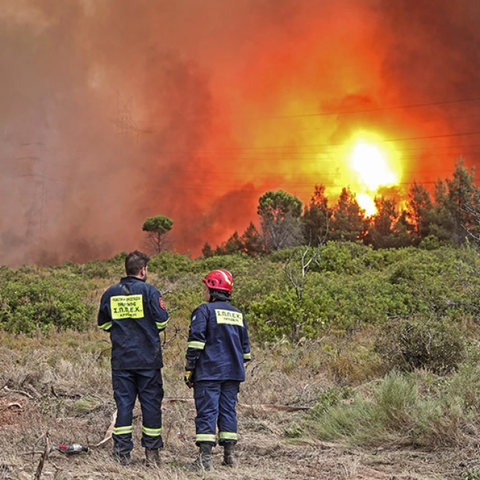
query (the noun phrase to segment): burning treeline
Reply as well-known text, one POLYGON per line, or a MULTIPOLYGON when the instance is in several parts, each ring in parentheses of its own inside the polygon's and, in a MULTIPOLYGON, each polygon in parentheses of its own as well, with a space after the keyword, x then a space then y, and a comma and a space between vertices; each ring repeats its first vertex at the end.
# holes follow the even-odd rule
POLYGON ((367 215, 350 189, 343 188, 337 202, 331 202, 325 194, 325 185, 317 185, 309 202, 302 209, 302 203, 298 198, 280 190, 267 192, 260 197, 257 212, 259 216, 260 230, 252 222, 243 233, 234 232, 228 240, 214 249, 207 241, 202 250, 203 256, 223 255, 242 252, 254 256, 290 247, 305 246, 304 253, 330 241, 363 243, 377 248, 396 248, 419 246, 423 249, 435 249, 441 246, 463 245, 469 242, 480 245, 480 189, 473 183, 474 169, 470 173, 459 159, 451 178, 440 179, 435 183, 432 196, 425 186, 414 182, 409 188, 407 198, 402 207, 393 196, 387 197, 381 194, 374 198, 375 213, 367 215))
POLYGON ((138 247, 142 240, 141 226, 146 217, 163 213, 175 221, 172 237, 176 250, 198 253, 206 240, 215 245, 225 241, 234 230, 243 231, 254 216, 258 199, 266 190, 284 189, 308 203, 315 184, 324 184, 330 199, 339 195, 342 187, 349 187, 367 209, 380 189, 388 189, 397 198, 404 199, 413 180, 431 189, 435 181, 452 173, 456 159, 462 154, 468 167, 479 163, 477 113, 480 100, 478 70, 480 5, 474 0, 451 2, 447 0, 329 0, 227 0, 220 2, 125 0, 77 0, 59 3, 55 0, 4 0, 0 9, 1 106, 1 169, 0 262, 12 265, 35 262, 52 263, 68 259, 82 261, 138 247))

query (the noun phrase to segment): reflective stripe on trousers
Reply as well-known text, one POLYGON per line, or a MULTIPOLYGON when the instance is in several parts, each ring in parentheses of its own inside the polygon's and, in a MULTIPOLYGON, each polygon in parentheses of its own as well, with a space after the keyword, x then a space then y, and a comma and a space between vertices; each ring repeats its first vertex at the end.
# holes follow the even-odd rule
POLYGON ((142 413, 142 447, 159 448, 163 446, 163 441, 161 435, 162 420, 161 405, 164 395, 161 370, 156 370, 112 370, 112 381, 117 411, 117 417, 112 436, 114 443, 114 452, 120 454, 127 454, 133 449, 132 432, 133 409, 138 395, 142 413))
POLYGON ((196 433, 196 443, 203 442, 215 443, 217 424, 219 431, 219 443, 237 442, 237 429, 236 406, 240 382, 236 381, 199 381, 194 383, 194 395, 197 414, 195 419, 196 433))

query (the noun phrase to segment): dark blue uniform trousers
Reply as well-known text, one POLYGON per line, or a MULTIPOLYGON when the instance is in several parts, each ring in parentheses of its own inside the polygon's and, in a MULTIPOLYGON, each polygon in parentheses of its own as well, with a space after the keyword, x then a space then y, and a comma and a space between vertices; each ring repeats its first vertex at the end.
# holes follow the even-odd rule
POLYGON ((219 445, 231 442, 237 443, 237 428, 236 405, 240 382, 236 381, 196 381, 194 384, 194 396, 197 415, 195 419, 196 433, 196 444, 206 442, 216 444, 216 428, 218 424, 219 445))
POLYGON ((112 381, 117 411, 116 422, 113 431, 114 453, 123 455, 128 453, 133 449, 132 432, 133 409, 138 395, 142 412, 142 447, 155 448, 163 447, 163 441, 161 435, 162 417, 161 406, 164 394, 161 369, 154 370, 112 370, 112 381))

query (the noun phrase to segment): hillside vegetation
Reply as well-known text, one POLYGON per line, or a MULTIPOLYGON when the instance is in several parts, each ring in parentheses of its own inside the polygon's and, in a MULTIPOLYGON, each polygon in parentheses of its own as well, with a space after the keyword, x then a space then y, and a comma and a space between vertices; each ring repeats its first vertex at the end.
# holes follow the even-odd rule
MULTIPOLYGON (((201 278, 212 268, 226 268, 234 274, 234 304, 245 312, 250 329, 253 356, 240 397, 240 453, 243 463, 229 478, 308 478, 312 455, 326 467, 312 478, 480 478, 480 460, 470 456, 476 448, 480 423, 479 272, 479 254, 474 247, 425 249, 413 248, 376 250, 358 243, 329 243, 317 249, 294 247, 257 258, 238 254, 195 259, 165 251, 151 259, 148 280, 162 291, 172 319, 164 335, 164 377, 167 399, 164 422, 166 474, 168 478, 196 478, 181 467, 195 455, 191 393, 182 383, 184 360, 190 313, 202 300, 201 278), (405 455, 399 465, 391 459, 380 469, 371 456, 381 451, 387 456, 401 448, 405 455), (265 404, 303 407, 296 412, 267 411, 265 404), (285 462, 289 463, 297 457, 296 469, 284 470, 285 462), (259 464, 259 455, 269 466, 266 472, 259 464), (430 452, 419 464, 413 457, 430 452), (273 451, 283 451, 285 456, 275 457, 273 451)), ((5 432, 0 443, 5 479, 34 474, 39 456, 17 454, 40 451, 47 435, 53 443, 77 441, 94 445, 104 437, 114 411, 110 382, 108 335, 96 329, 96 313, 101 293, 123 275, 123 253, 109 260, 49 267, 0 268, 0 424, 5 432)), ((56 458, 56 478, 97 478, 94 473, 108 465, 99 478, 121 478, 122 468, 111 463, 109 445, 88 453, 87 470, 81 473, 81 459, 56 458)), ((137 435, 138 465, 130 478, 157 478, 140 464, 141 454, 137 435)), ((225 472, 212 471, 208 478, 225 478, 225 472)))

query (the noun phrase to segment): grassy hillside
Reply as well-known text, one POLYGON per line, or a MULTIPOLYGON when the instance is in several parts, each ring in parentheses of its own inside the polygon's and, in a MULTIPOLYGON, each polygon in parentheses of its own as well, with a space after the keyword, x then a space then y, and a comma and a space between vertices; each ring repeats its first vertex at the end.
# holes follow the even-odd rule
MULTIPOLYGON (((192 395, 182 381, 189 317, 192 309, 202 301, 202 277, 213 268, 227 268, 234 274, 234 304, 246 313, 252 340, 253 361, 249 365, 240 396, 240 467, 227 473, 219 466, 207 478, 307 478, 317 472, 312 478, 401 478, 480 478, 480 463, 471 458, 480 425, 479 308, 479 256, 473 248, 375 250, 361 245, 330 243, 317 250, 298 248, 277 252, 266 257, 226 256, 192 260, 186 256, 165 252, 151 259, 148 279, 162 291, 172 319, 164 336, 164 377, 167 400, 164 407, 165 465, 158 473, 146 471, 141 462, 140 433, 135 431, 137 461, 129 472, 110 461, 110 442, 81 457, 51 456, 44 469, 59 478, 158 478, 196 478, 181 467, 195 456, 192 395), (294 412, 271 408, 269 404, 298 407, 294 412), (323 464, 321 471, 312 467, 312 461, 323 464)), ((2 428, 0 478, 32 478, 47 437, 51 443, 78 442, 94 445, 103 439, 114 411, 110 380, 108 334, 96 330, 96 312, 101 294, 123 274, 124 253, 110 260, 50 267, 0 268, 0 424, 2 428)))

